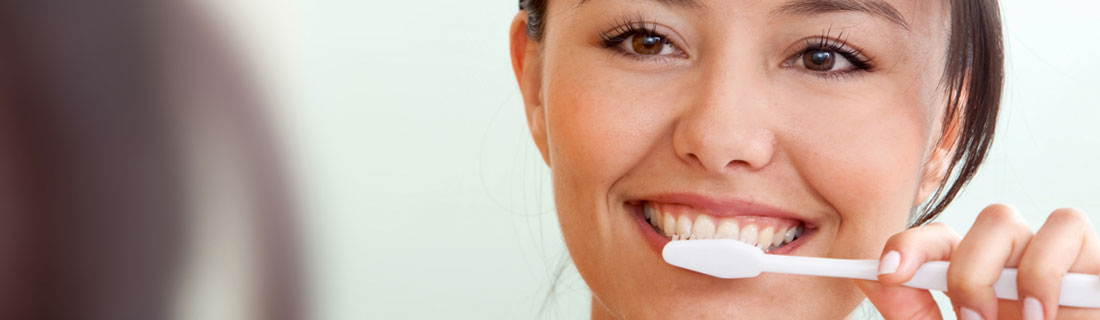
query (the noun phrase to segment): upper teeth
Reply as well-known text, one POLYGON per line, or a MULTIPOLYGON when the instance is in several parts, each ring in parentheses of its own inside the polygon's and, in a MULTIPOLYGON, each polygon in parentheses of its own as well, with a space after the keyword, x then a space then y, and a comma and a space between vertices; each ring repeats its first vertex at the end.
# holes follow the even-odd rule
POLYGON ((790 226, 757 225, 753 220, 742 221, 743 226, 739 226, 738 219, 728 218, 716 219, 706 214, 698 213, 693 222, 686 214, 676 217, 668 212, 662 212, 647 202, 643 208, 644 214, 648 222, 659 232, 670 238, 678 240, 703 239, 732 239, 756 246, 767 251, 780 247, 797 239, 802 234, 803 228, 801 224, 790 226))

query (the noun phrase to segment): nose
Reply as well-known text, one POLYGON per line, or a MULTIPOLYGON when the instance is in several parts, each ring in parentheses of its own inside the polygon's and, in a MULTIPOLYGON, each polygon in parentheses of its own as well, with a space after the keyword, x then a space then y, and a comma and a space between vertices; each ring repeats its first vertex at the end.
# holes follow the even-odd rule
POLYGON ((758 170, 768 165, 774 156, 776 140, 774 132, 768 123, 775 122, 777 115, 769 114, 767 98, 764 89, 758 87, 762 81, 755 81, 743 73, 739 75, 729 70, 714 68, 693 94, 697 99, 686 109, 679 119, 673 132, 673 145, 678 158, 692 165, 697 165, 711 172, 722 173, 739 168, 751 170, 758 170))

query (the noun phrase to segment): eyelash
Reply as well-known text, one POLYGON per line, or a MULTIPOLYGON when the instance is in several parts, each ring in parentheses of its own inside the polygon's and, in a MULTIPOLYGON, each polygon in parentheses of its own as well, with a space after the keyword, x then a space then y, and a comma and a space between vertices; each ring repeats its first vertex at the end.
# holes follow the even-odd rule
POLYGON ((835 52, 850 62, 854 68, 849 70, 841 71, 826 72, 809 70, 801 70, 827 79, 834 78, 839 78, 853 75, 857 72, 872 72, 876 70, 872 58, 868 57, 860 50, 850 47, 843 38, 843 33, 834 38, 828 36, 828 30, 819 37, 805 40, 803 47, 793 56, 785 60, 784 64, 793 64, 796 60, 801 58, 806 54, 817 50, 835 52))
MULTIPOLYGON (((789 64, 806 54, 818 50, 835 52, 850 62, 855 69, 827 72, 808 70, 801 70, 823 78, 839 78, 853 75, 857 72, 871 72, 875 70, 873 59, 863 54, 861 50, 853 48, 847 44, 842 33, 835 38, 829 36, 829 32, 827 29, 821 36, 806 40, 803 46, 796 54, 785 60, 784 64, 789 64)), ((655 60, 659 62, 669 62, 670 57, 665 55, 649 56, 640 55, 625 51, 620 47, 630 36, 649 35, 654 35, 663 39, 663 44, 671 45, 678 51, 680 56, 686 57, 680 46, 674 43, 668 36, 656 30, 656 24, 648 21, 643 16, 621 18, 612 29, 599 33, 601 47, 618 53, 624 57, 642 61, 655 60)))
POLYGON ((686 54, 682 51, 681 47, 674 42, 665 34, 656 30, 656 24, 651 22, 646 22, 647 20, 639 16, 640 17, 628 17, 619 19, 615 27, 610 30, 599 33, 601 47, 615 52, 620 54, 624 57, 642 61, 658 60, 658 62, 670 62, 669 59, 678 58, 686 58, 686 54), (625 51, 620 47, 626 40, 632 36, 640 36, 643 35, 652 35, 660 37, 663 40, 661 44, 673 46, 678 53, 678 57, 670 57, 666 55, 646 56, 640 55, 625 51))

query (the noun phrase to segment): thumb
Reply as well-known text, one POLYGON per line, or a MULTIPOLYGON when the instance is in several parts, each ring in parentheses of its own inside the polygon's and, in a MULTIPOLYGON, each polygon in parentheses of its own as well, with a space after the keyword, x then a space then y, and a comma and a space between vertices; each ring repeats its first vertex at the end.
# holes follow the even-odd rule
POLYGON ((898 319, 913 320, 927 320, 931 319, 938 320, 943 319, 939 308, 929 291, 901 286, 888 286, 875 281, 861 280, 854 280, 855 284, 869 299, 883 317, 888 320, 898 319))

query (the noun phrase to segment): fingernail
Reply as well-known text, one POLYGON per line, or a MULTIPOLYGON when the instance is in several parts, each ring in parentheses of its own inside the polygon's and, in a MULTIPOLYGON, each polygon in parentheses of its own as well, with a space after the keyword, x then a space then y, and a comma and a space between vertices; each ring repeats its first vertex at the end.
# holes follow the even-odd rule
POLYGON ((1043 309, 1041 303, 1037 299, 1030 297, 1024 299, 1023 304, 1023 320, 1043 320, 1043 309))
POLYGON ((960 310, 960 318, 963 320, 981 320, 983 319, 981 315, 973 310, 969 309, 965 307, 961 307, 960 310))
POLYGON ((887 253, 881 258, 879 268, 879 274, 891 274, 897 271, 899 266, 901 257, 899 252, 892 250, 887 253))

